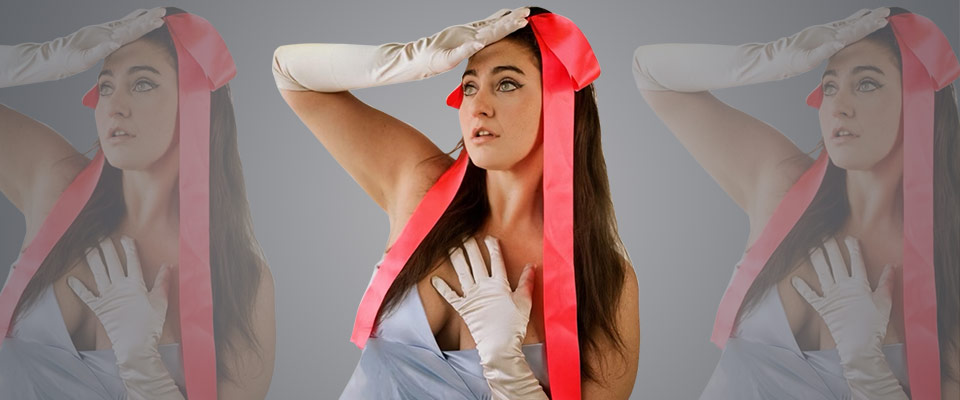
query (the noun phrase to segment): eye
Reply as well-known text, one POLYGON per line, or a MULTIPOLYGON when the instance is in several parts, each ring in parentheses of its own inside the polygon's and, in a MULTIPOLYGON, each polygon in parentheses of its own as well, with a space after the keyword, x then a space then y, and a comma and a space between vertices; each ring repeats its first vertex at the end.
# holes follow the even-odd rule
POLYGON ((467 84, 463 84, 462 89, 464 96, 468 96, 472 95, 476 93, 477 89, 475 85, 471 83, 465 83, 467 84))
POLYGON ((858 83, 857 90, 863 92, 871 92, 883 86, 871 79, 864 79, 858 83))
POLYGON ((832 83, 827 83, 823 84, 822 89, 823 95, 827 96, 831 96, 837 93, 837 89, 836 85, 831 82, 832 83))
POLYGON ((133 89, 136 92, 143 92, 151 90, 157 87, 157 85, 150 81, 146 79, 142 79, 135 82, 133 89))
POLYGON ((513 91, 520 88, 522 86, 517 83, 511 80, 502 80, 498 86, 498 90, 504 92, 508 92, 513 91))
POLYGON ((106 96, 112 94, 113 90, 113 88, 111 84, 104 82, 99 85, 99 95, 102 96, 106 96))

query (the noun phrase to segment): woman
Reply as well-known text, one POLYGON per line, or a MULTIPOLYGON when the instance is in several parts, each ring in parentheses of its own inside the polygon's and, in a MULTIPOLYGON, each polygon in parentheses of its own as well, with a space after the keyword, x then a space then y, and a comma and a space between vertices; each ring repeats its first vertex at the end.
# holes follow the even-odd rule
MULTIPOLYGON (((389 216, 388 256, 431 189, 445 184, 458 164, 417 130, 357 100, 347 90, 421 79, 447 71, 468 57, 468 65, 462 79, 460 111, 461 143, 469 157, 462 183, 451 203, 411 256, 384 296, 373 337, 361 336, 367 347, 341 398, 507 398, 545 398, 543 361, 544 322, 540 283, 532 291, 534 271, 523 266, 542 263, 544 150, 541 120, 541 56, 533 30, 525 26, 527 14, 545 14, 544 9, 501 11, 482 21, 447 28, 436 35, 410 43, 375 46, 312 44, 281 46, 274 54, 274 76, 285 100, 319 140, 389 216), (479 241, 489 254, 492 276, 488 272, 479 241), (507 321, 494 321, 491 316, 517 315, 507 321)), ((575 164, 576 281, 584 398, 627 398, 636 375, 639 334, 635 276, 618 239, 600 145, 599 127, 592 85, 576 92, 576 158, 584 162, 575 164)))
MULTIPOLYGON (((94 108, 100 151, 92 162, 47 126, 7 108, 0 108, 0 190, 25 215, 27 231, 18 269, 28 268, 23 264, 35 248, 52 239, 48 228, 61 222, 64 204, 79 204, 75 220, 67 219, 66 230, 47 253, 33 276, 25 279, 12 269, 4 292, 29 278, 22 294, 12 298, 16 308, 11 320, 14 324, 0 351, 0 387, 14 398, 103 398, 182 399, 185 391, 199 398, 264 399, 272 374, 274 350, 273 280, 252 231, 236 143, 236 128, 228 85, 208 93, 209 119, 198 131, 209 135, 210 184, 202 189, 218 207, 181 203, 179 194, 196 171, 181 171, 181 147, 195 132, 183 108, 190 80, 179 67, 194 62, 173 38, 174 24, 181 42, 185 38, 223 43, 207 21, 176 9, 137 10, 121 20, 83 28, 72 35, 42 44, 27 44, 3 48, 4 87, 61 78, 84 71, 106 56, 95 88, 83 101, 94 108), (181 331, 194 321, 181 323, 178 293, 186 291, 173 263, 186 270, 181 239, 185 240, 180 214, 194 209, 211 209, 209 264, 199 263, 212 274, 213 334, 216 358, 205 375, 187 368, 193 354, 181 353, 181 331), (212 388, 185 388, 184 374, 196 382, 212 375, 212 388), (78 186, 92 181, 89 201, 76 202, 78 186), (114 242, 123 244, 125 263, 117 254, 114 242), (144 281, 154 282, 148 294, 144 281), (100 162, 102 172, 89 168, 100 162)), ((182 311, 192 313, 203 305, 192 303, 182 311)), ((233 66, 230 60, 224 80, 232 78, 233 66)))
MULTIPOLYGON (((913 117, 907 111, 907 69, 898 40, 903 40, 903 23, 898 37, 887 23, 889 9, 859 12, 844 20, 805 29, 798 34, 771 43, 736 46, 696 45, 642 45, 635 53, 634 75, 645 99, 674 134, 750 218, 748 249, 722 303, 714 340, 727 346, 701 398, 905 398, 910 391, 905 369, 904 332, 917 327, 904 324, 903 295, 891 293, 900 270, 889 265, 907 264, 901 243, 907 239, 904 226, 914 223, 904 217, 906 191, 916 190, 904 178, 905 165, 911 161, 904 148, 905 136, 918 134, 905 128, 913 117), (787 78, 812 69, 824 60, 829 60, 820 87, 810 100, 819 107, 824 152, 816 163, 776 129, 717 100, 708 90, 787 78), (749 266, 756 258, 758 274, 753 281, 738 279, 749 266), (725 309, 737 321, 732 331, 723 327, 725 309), (726 298, 741 287, 746 295, 727 304, 726 298), (751 257, 758 247, 770 249, 765 258, 751 257), (783 237, 776 239, 769 233, 783 229, 783 237), (790 212, 797 218, 784 224, 790 212), (806 204, 798 200, 807 193, 806 204)), ((935 95, 933 185, 934 240, 936 300, 941 375, 939 391, 944 399, 960 396, 957 275, 960 270, 956 248, 960 225, 952 215, 959 213, 957 191, 958 117, 952 84, 953 75, 935 95)), ((928 386, 913 388, 915 398, 927 398, 928 386)), ((937 57, 956 57, 948 47, 938 49, 937 57)))

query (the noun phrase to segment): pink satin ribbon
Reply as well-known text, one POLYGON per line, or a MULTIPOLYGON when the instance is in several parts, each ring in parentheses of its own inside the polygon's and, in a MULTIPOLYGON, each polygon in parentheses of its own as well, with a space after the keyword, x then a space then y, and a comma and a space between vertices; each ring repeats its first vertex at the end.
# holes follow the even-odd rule
MULTIPOLYGON (((177 52, 179 96, 178 115, 180 150, 179 196, 180 200, 179 267, 181 349, 187 392, 191 399, 217 399, 216 357, 213 324, 213 307, 209 255, 209 215, 210 93, 224 85, 237 74, 234 62, 223 40, 208 21, 193 14, 175 14, 164 18, 177 52)), ((77 216, 90 197, 99 179, 104 161, 103 153, 99 151, 93 161, 78 175, 59 199, 36 237, 32 240, 0 296, 0 320, 4 321, 3 331, 8 332, 12 312, 25 287, 49 252, 77 216)), ((83 98, 83 105, 95 108, 100 97, 96 84, 83 98)))
MULTIPOLYGON (((573 250, 573 152, 574 92, 588 85, 600 75, 600 68, 592 49, 584 36, 571 20, 555 14, 541 14, 527 18, 539 43, 542 58, 544 155, 544 183, 543 294, 546 349, 552 396, 556 399, 580 399, 580 366, 573 250)), ((373 329, 377 312, 386 292, 413 252, 449 204, 462 181, 467 162, 464 150, 456 162, 429 191, 408 222, 396 244, 391 249, 364 295, 357 316, 351 340, 362 348, 373 329)), ((459 86, 447 99, 448 105, 459 109, 463 94, 459 86)))
MULTIPOLYGON (((916 400, 940 400, 940 365, 937 329, 936 292, 933 256, 933 158, 934 92, 943 88, 960 76, 960 65, 944 34, 927 18, 914 14, 900 14, 888 18, 899 44, 902 61, 902 126, 904 134, 904 222, 903 281, 906 352, 912 398, 916 400)), ((720 304, 711 340, 722 349, 733 330, 737 314, 746 292, 773 252, 806 209, 822 182, 828 160, 825 149, 816 162, 789 191, 736 272, 720 304)), ((807 97, 807 104, 818 109, 822 100, 822 91, 819 86, 807 97)))

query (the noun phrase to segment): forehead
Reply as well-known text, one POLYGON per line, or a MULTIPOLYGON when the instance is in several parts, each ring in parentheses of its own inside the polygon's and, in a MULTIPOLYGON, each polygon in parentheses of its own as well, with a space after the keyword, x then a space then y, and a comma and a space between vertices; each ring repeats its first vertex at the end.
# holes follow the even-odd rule
POLYGON ((535 57, 528 48, 511 40, 501 40, 485 47, 472 56, 468 59, 467 70, 474 69, 478 75, 486 73, 491 69, 497 66, 506 65, 512 65, 517 67, 529 74, 529 71, 538 71, 535 57))
POLYGON ((899 66, 895 55, 890 48, 882 44, 872 40, 861 40, 843 48, 831 57, 827 66, 827 70, 833 70, 840 74, 848 72, 858 66, 874 66, 885 72, 886 75, 890 75, 892 71, 899 72, 899 66))
POLYGON ((104 70, 111 70, 114 74, 123 73, 128 67, 136 65, 144 65, 153 67, 162 73, 174 71, 173 59, 165 48, 155 43, 142 39, 124 45, 105 58, 103 66, 104 70))

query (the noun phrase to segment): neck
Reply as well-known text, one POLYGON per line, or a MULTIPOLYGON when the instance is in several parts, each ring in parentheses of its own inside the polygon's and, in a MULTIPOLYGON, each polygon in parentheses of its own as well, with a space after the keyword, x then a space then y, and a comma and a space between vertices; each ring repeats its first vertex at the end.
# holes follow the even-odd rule
POLYGON ((120 228, 124 234, 132 236, 140 236, 141 232, 149 235, 161 232, 172 232, 175 236, 179 230, 179 157, 176 151, 172 151, 146 170, 124 170, 122 174, 122 185, 126 214, 120 228))
POLYGON ((850 218, 848 225, 851 235, 861 232, 883 230, 902 231, 903 221, 903 172, 902 153, 895 152, 872 169, 859 171, 851 170, 846 171, 846 190, 850 208, 850 218))
POLYGON ((490 206, 490 219, 487 224, 490 232, 497 232, 524 227, 532 227, 536 229, 542 229, 543 221, 543 165, 542 146, 538 146, 530 155, 511 169, 503 171, 488 170, 486 174, 486 187, 488 199, 490 206))

